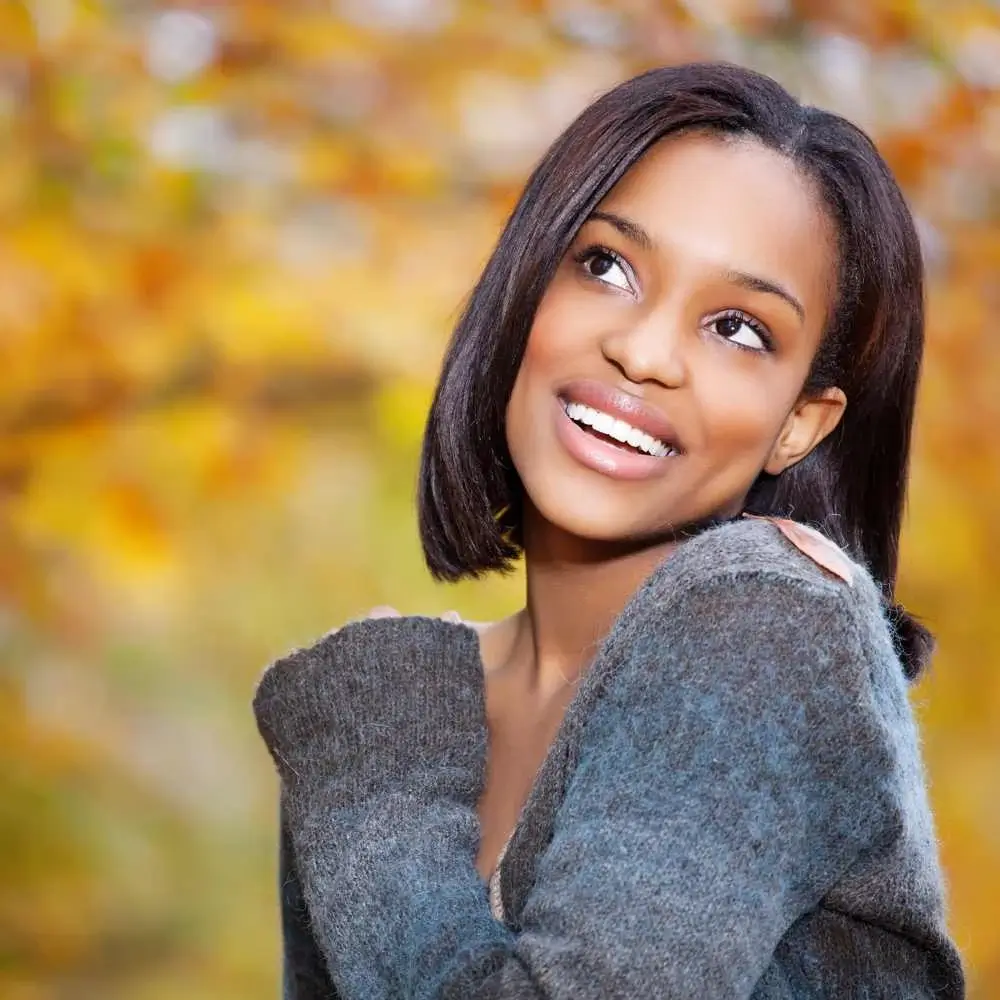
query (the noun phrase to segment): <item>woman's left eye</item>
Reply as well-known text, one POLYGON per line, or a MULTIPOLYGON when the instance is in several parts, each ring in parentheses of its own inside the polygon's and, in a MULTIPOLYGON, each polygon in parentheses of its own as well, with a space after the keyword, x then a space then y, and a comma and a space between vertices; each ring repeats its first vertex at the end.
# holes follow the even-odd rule
POLYGON ((745 349, 764 352, 771 349, 770 337, 763 326, 752 317, 739 311, 730 311, 712 319, 708 325, 727 341, 745 349))
POLYGON ((634 291, 628 265, 620 255, 604 247, 595 246, 587 249, 576 255, 575 260, 581 265, 586 276, 630 293, 634 291))

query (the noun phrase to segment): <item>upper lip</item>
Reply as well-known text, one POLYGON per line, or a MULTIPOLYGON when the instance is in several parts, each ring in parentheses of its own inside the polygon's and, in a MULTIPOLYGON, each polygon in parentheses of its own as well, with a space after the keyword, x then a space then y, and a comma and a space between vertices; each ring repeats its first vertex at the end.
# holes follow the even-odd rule
POLYGON ((621 419, 631 426, 648 434, 678 452, 684 451, 675 429, 662 411, 637 397, 595 380, 579 379, 568 383, 559 390, 558 395, 565 402, 578 402, 621 419))

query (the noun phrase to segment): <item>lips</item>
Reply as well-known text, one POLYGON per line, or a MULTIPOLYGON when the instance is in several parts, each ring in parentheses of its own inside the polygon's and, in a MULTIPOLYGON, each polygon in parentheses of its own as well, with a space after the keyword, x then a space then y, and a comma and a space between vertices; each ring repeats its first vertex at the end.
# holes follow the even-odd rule
POLYGON ((559 398, 565 402, 578 402, 622 420, 631 426, 646 433, 679 453, 683 453, 684 448, 674 427, 660 410, 635 396, 616 389, 596 380, 578 379, 563 385, 558 391, 559 398))

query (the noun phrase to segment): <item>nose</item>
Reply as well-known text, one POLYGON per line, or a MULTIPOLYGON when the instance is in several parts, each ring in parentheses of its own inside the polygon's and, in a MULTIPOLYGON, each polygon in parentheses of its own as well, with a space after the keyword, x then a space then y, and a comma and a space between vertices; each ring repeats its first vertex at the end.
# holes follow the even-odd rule
POLYGON ((604 356, 632 382, 656 381, 667 387, 678 387, 687 379, 687 367, 684 355, 684 339, 679 318, 665 316, 662 312, 653 311, 640 318, 632 317, 629 325, 609 331, 602 339, 601 345, 604 356))

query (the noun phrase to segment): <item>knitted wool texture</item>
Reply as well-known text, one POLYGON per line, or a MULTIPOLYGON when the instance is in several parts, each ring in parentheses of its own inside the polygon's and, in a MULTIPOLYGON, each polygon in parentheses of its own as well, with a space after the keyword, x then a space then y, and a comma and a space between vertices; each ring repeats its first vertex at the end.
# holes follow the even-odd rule
POLYGON ((827 574, 762 520, 725 523, 686 542, 645 580, 615 623, 575 695, 525 806, 499 872, 504 921, 495 919, 475 863, 480 834, 475 806, 484 784, 487 743, 483 670, 476 636, 470 627, 422 617, 358 621, 273 665, 257 687, 255 714, 282 781, 282 884, 286 1000, 606 1000, 620 997, 881 1000, 964 997, 961 962, 945 930, 942 883, 914 721, 875 583, 859 565, 848 584, 827 574))

